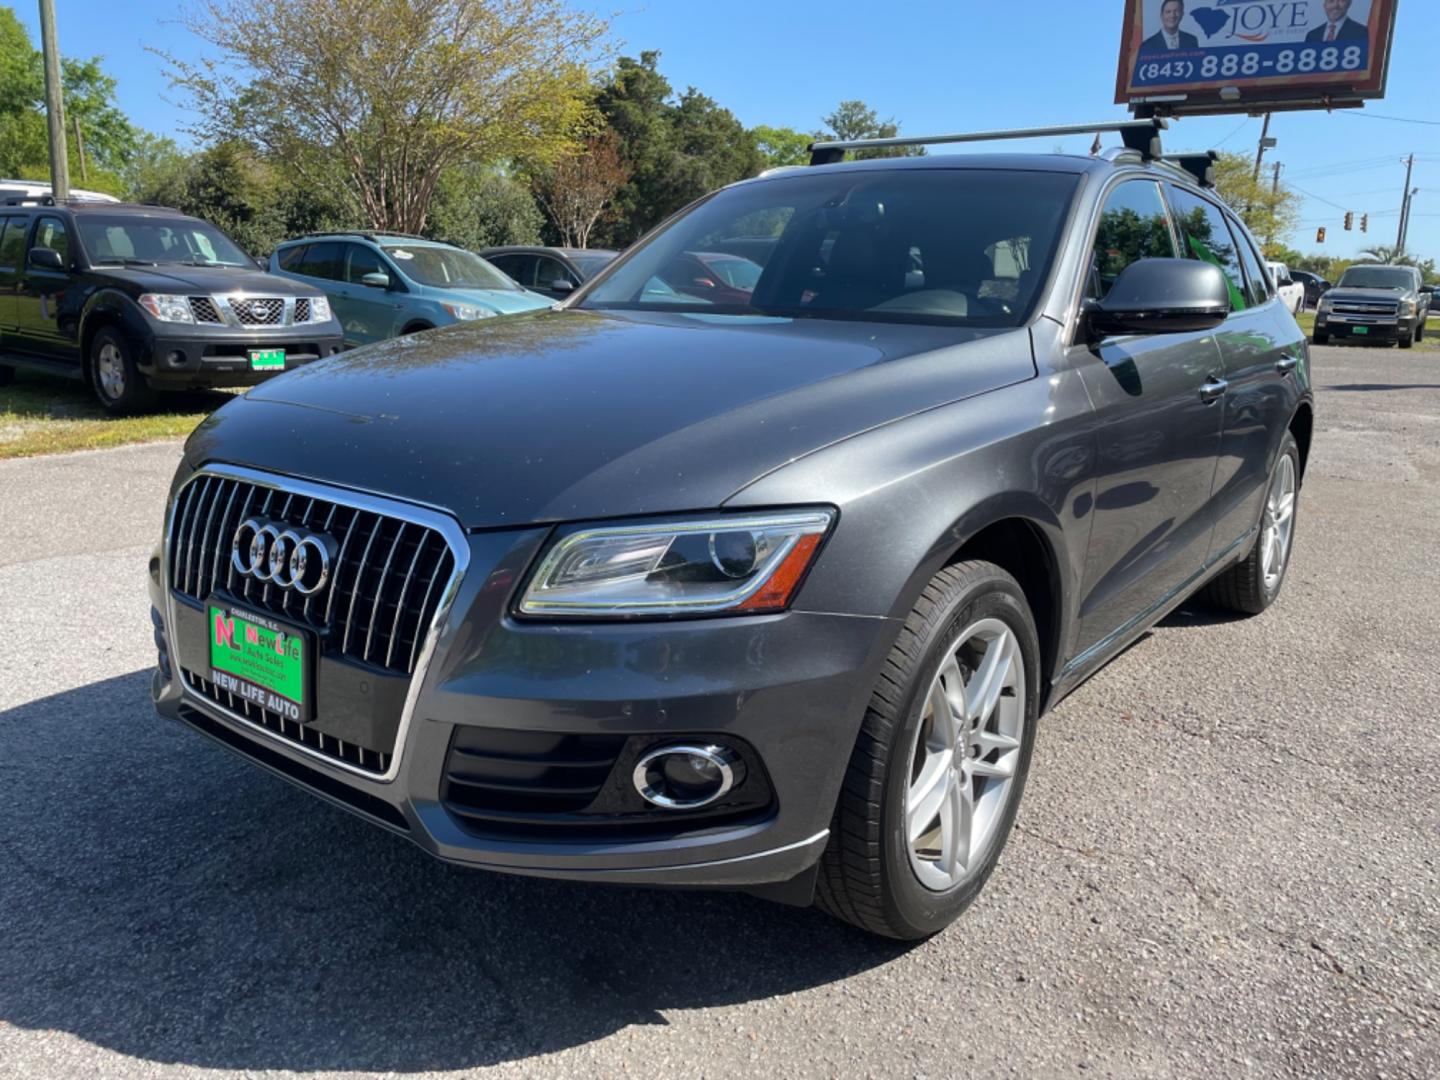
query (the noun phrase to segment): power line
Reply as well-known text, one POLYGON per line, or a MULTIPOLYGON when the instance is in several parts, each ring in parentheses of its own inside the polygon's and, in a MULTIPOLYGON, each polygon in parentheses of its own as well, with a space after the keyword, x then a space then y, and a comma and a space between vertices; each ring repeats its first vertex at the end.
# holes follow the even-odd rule
POLYGON ((1401 117, 1346 110, 1339 114, 1361 118, 1435 126, 1440 126, 1440 121, 1401 117))

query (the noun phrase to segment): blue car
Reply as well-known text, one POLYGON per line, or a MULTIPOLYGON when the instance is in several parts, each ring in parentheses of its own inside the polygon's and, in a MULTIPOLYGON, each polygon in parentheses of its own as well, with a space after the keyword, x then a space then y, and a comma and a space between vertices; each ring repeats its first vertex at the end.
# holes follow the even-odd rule
POLYGON ((446 325, 550 307, 555 301, 522 287, 484 259, 451 245, 400 234, 330 233, 297 238, 280 244, 270 257, 269 272, 309 283, 324 291, 342 328, 345 346, 352 347, 446 325))

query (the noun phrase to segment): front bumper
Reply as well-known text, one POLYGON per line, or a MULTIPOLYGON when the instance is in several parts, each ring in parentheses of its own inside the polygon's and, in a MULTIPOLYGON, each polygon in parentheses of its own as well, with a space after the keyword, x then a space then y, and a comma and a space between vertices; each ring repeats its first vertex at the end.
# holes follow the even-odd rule
POLYGON ((1317 313, 1315 321, 1315 332, 1325 333, 1334 338, 1353 338, 1357 340, 1375 340, 1390 343, 1401 341, 1413 336, 1420 321, 1418 317, 1395 318, 1375 318, 1360 316, 1338 316, 1328 313, 1317 313))
MULTIPOLYGON (((162 656, 152 684, 158 713, 189 725, 283 778, 408 838, 443 860, 504 872, 585 880, 688 887, 762 888, 804 877, 824 849, 835 803, 873 682, 898 627, 890 620, 794 611, 779 616, 620 624, 557 625, 518 622, 509 613, 513 587, 549 535, 545 528, 467 536, 469 563, 428 665, 418 671, 413 713, 399 735, 392 780, 361 776, 242 720, 185 686, 178 661, 194 644, 175 640, 175 626, 187 620, 171 604, 159 555, 152 563, 151 599, 158 616, 156 639, 162 656), (458 812, 447 798, 447 759, 460 729, 614 738, 630 749, 699 738, 745 746, 758 759, 769 794, 763 810, 718 822, 667 820, 665 811, 650 810, 648 824, 632 832, 576 829, 493 829, 458 812)), ((628 758, 621 752, 605 789, 619 791, 628 784, 628 758)))
POLYGON ((137 362, 151 386, 161 389, 209 388, 254 386, 281 373, 280 369, 252 371, 248 354, 253 350, 285 350, 285 372, 343 351, 341 326, 333 319, 328 322, 274 327, 239 327, 180 324, 162 331, 147 328, 137 362))

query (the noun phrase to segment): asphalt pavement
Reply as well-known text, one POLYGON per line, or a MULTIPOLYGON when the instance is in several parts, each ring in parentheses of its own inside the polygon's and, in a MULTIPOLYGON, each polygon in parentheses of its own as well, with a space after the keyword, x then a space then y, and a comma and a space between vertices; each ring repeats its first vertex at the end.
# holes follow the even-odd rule
POLYGON ((144 574, 178 447, 175 443, 0 463, 0 1077, 166 1077, 265 1073, 580 1076, 1437 1076, 1440 1063, 1440 350, 1316 349, 1319 419, 1289 580, 1280 603, 1258 620, 1231 620, 1191 605, 1101 672, 1043 722, 1017 833, 980 901, 946 934, 912 947, 870 939, 820 915, 734 895, 647 891, 508 878, 445 866, 153 715, 147 696, 152 653, 144 574))

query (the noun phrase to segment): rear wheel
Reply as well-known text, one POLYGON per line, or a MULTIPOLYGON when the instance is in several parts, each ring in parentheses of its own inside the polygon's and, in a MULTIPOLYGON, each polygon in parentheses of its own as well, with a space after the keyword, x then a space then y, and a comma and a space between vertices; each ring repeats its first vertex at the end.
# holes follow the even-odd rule
POLYGON ((1293 435, 1287 430, 1269 482, 1258 538, 1246 558, 1217 577, 1207 588, 1207 600, 1221 609, 1254 615, 1262 612, 1275 601, 1281 590, 1292 550, 1299 485, 1299 449, 1293 435))
POLYGON ((927 586, 901 632, 874 691, 844 781, 818 883, 817 904, 827 912, 872 933, 900 939, 921 939, 945 929, 975 899, 997 862, 1012 829, 1033 751, 1039 696, 1039 647, 1034 622, 1019 584, 999 567, 986 562, 964 562, 941 571, 927 586))
POLYGON ((92 340, 89 359, 89 377, 96 396, 106 411, 114 415, 125 415, 152 406, 156 395, 135 365, 134 349, 118 329, 108 326, 100 329, 92 340))

